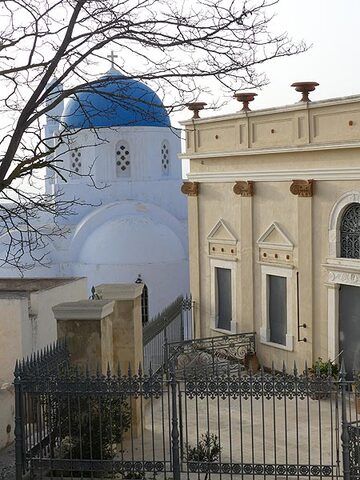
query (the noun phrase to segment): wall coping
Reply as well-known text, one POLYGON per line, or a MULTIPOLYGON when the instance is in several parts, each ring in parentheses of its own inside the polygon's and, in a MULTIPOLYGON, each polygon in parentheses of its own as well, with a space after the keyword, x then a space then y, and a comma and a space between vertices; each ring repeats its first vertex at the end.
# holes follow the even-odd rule
POLYGON ((96 288, 96 292, 102 299, 123 300, 133 300, 139 297, 142 293, 143 288, 144 284, 128 283, 119 283, 117 284, 101 284, 95 287, 96 288))
POLYGON ((75 302, 69 302, 58 304, 52 308, 56 320, 100 320, 113 312, 115 303, 114 301, 104 300, 83 300, 75 302))

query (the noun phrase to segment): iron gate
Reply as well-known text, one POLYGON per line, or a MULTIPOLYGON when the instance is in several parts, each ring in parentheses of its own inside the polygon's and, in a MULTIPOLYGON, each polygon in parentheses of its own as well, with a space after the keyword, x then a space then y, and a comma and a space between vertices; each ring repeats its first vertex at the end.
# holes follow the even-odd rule
POLYGON ((15 376, 16 410, 16 456, 17 480, 30 471, 30 477, 96 477, 106 474, 114 479, 120 473, 125 478, 199 478, 230 479, 248 476, 279 477, 359 478, 359 425, 356 407, 357 393, 350 388, 354 383, 347 381, 344 369, 338 380, 327 374, 292 371, 248 372, 241 362, 210 362, 210 368, 188 368, 180 364, 180 357, 173 357, 167 367, 155 372, 113 372, 89 374, 71 366, 64 345, 58 345, 16 366, 15 376))

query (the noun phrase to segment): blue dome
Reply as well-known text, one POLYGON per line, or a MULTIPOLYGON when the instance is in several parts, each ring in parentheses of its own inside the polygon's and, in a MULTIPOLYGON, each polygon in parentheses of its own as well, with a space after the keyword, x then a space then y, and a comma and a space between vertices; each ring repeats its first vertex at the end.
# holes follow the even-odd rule
POLYGON ((170 127, 170 119, 159 97, 147 86, 135 80, 127 78, 113 68, 97 81, 92 82, 85 88, 69 98, 61 120, 71 129, 126 126, 145 126, 170 127))

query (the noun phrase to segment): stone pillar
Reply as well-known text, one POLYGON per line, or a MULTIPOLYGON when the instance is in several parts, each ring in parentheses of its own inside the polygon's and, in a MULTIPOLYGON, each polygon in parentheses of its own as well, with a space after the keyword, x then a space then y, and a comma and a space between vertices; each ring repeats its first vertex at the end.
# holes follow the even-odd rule
POLYGON ((83 367, 88 366, 91 373, 95 373, 98 367, 104 375, 109 365, 112 370, 114 365, 113 350, 113 314, 115 302, 108 300, 84 300, 82 301, 63 303, 53 307, 54 315, 57 321, 57 328, 58 340, 66 336, 71 357, 72 363, 79 365, 83 367))
POLYGON ((253 210, 252 206, 253 196, 248 196, 239 198, 240 206, 240 223, 241 240, 239 243, 239 248, 240 266, 239 270, 240 282, 240 310, 239 314, 240 322, 240 328, 238 333, 255 331, 254 306, 254 291, 255 287, 254 283, 253 266, 254 261, 253 252, 253 210))
MULTIPOLYGON (((137 374, 139 366, 143 364, 143 331, 141 309, 141 296, 144 285, 132 283, 134 284, 102 284, 96 287, 96 294, 105 301, 113 300, 115 302, 113 318, 113 356, 115 369, 119 365, 124 375, 128 372, 129 366, 132 374, 137 374)), ((142 405, 142 398, 131 397, 130 402, 132 422, 132 430, 131 434, 136 439, 141 433, 141 423, 143 418, 142 405)))
POLYGON ((195 338, 199 338, 206 328, 201 326, 201 321, 208 322, 207 316, 205 320, 201 319, 201 306, 200 301, 201 297, 200 282, 200 252, 199 229, 199 196, 189 196, 188 197, 188 224, 189 246, 189 264, 190 286, 190 291, 194 302, 193 319, 193 333, 195 338))
POLYGON ((119 365, 123 373, 127 373, 130 364, 132 373, 137 373, 139 365, 143 363, 143 332, 141 310, 141 297, 143 284, 102 284, 96 287, 96 293, 103 301, 107 301, 111 300, 115 302, 113 317, 113 357, 115 369, 119 365))

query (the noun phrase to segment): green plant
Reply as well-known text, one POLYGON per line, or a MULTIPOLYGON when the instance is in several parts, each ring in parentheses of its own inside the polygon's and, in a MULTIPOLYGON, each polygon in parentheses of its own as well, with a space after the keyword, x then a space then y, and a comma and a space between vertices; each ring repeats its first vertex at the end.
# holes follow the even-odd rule
POLYGON ((325 361, 320 357, 319 356, 317 360, 316 360, 311 368, 309 368, 309 372, 314 375, 323 376, 333 376, 331 377, 337 378, 339 373, 339 369, 338 365, 334 363, 330 360, 325 361))
POLYGON ((123 475, 124 480, 125 479, 134 479, 143 480, 145 477, 144 473, 138 472, 128 472, 123 475))
MULTIPOLYGON (((197 462, 208 463, 216 462, 219 458, 221 451, 221 447, 217 435, 209 432, 201 434, 201 437, 196 446, 192 446, 186 443, 186 458, 187 462, 197 462)), ((210 472, 206 472, 205 479, 206 480, 210 472)))

